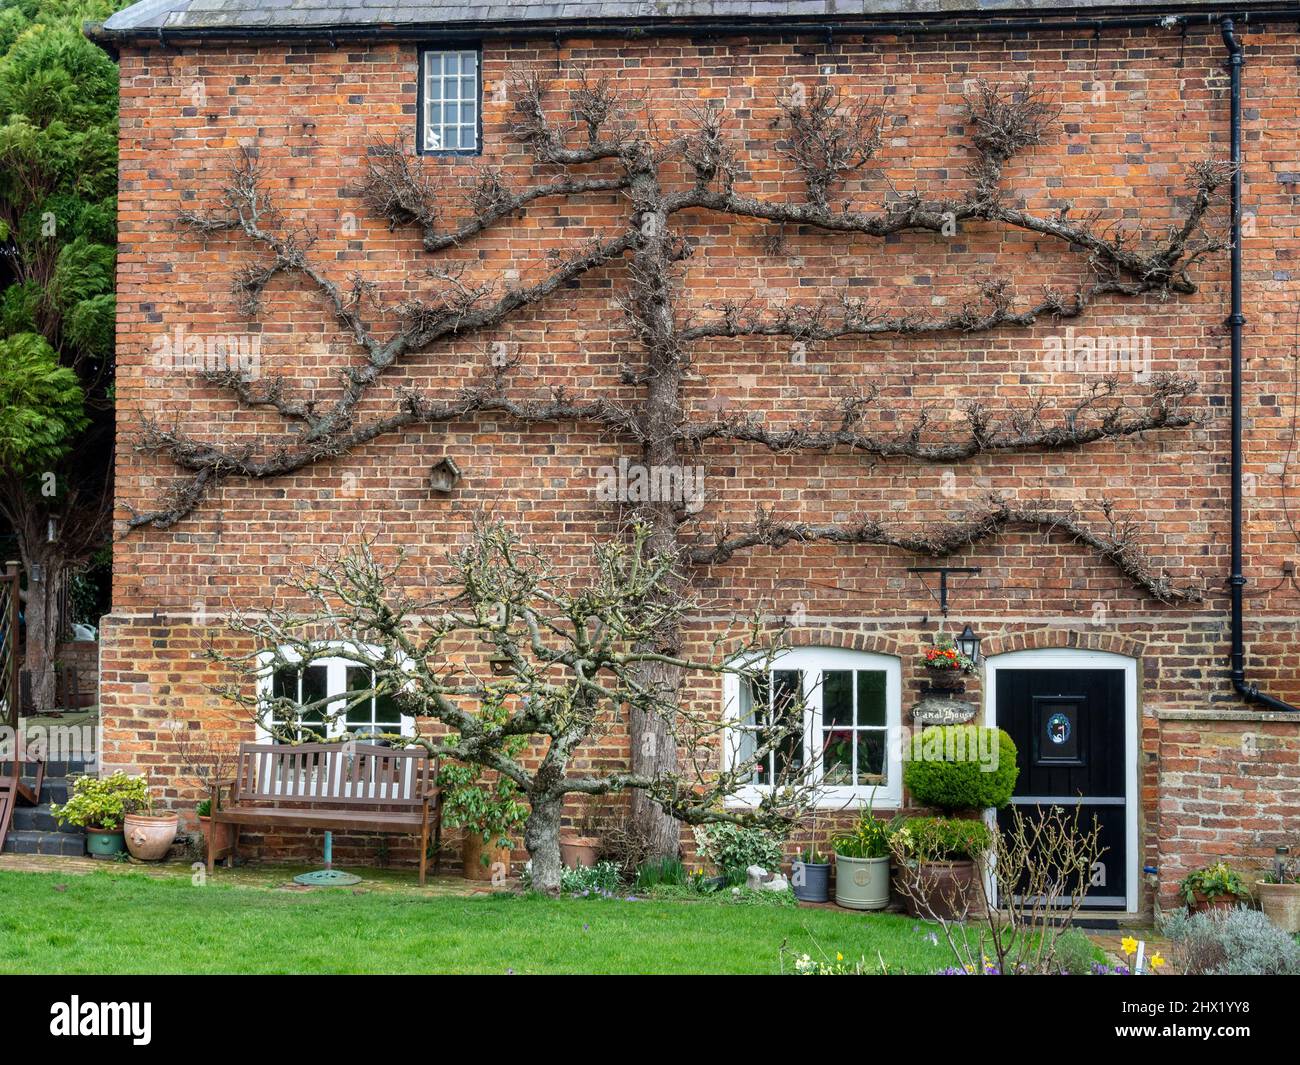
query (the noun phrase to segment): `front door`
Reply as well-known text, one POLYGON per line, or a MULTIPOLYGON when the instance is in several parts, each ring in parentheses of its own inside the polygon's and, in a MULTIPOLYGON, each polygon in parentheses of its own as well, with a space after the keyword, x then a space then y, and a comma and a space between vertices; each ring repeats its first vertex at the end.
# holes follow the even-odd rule
POLYGON ((1127 847, 1127 775, 1125 671, 1108 669, 1008 669, 997 670, 995 719, 1016 743, 1019 774, 1011 806, 999 814, 1000 823, 1007 824, 1013 807, 1032 819, 1037 808, 1058 805, 1072 811, 1078 805, 1080 827, 1090 826, 1094 817, 1100 826, 1100 841, 1105 850, 1090 873, 1085 908, 1125 910, 1130 877, 1127 847))

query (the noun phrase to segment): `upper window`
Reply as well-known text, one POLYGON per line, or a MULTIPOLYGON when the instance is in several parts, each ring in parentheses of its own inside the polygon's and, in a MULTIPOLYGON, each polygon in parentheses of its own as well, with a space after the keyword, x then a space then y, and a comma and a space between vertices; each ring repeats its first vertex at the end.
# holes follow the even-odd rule
MULTIPOLYGON (((282 667, 267 671, 260 681, 260 693, 263 698, 287 698, 299 706, 309 708, 294 714, 279 714, 274 721, 259 722, 260 737, 286 742, 318 742, 358 734, 376 736, 413 735, 413 718, 402 715, 392 695, 371 695, 355 700, 342 699, 343 693, 364 691, 374 686, 374 672, 346 658, 317 658, 302 668, 282 667)), ((284 657, 297 658, 287 653, 284 657)))
POLYGON ((879 806, 898 805, 901 800, 901 754, 898 739, 901 720, 901 670, 898 658, 836 648, 796 648, 775 657, 769 673, 749 681, 730 674, 724 686, 727 703, 728 731, 727 755, 732 765, 751 760, 779 722, 788 736, 758 764, 749 782, 735 800, 752 804, 764 788, 801 779, 818 783, 818 805, 829 807, 852 805, 872 797, 879 806), (800 720, 791 721, 791 714, 800 714, 800 720))
POLYGON ((421 105, 419 148, 424 153, 476 154, 480 151, 480 52, 476 49, 429 49, 421 53, 421 105))

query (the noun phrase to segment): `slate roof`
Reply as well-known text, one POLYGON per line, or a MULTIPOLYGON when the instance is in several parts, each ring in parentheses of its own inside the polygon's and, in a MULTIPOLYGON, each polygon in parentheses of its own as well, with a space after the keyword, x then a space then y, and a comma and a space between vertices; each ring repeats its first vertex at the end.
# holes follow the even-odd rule
POLYGON ((651 26, 660 21, 688 19, 717 22, 893 19, 899 21, 947 16, 1033 14, 1043 16, 1089 13, 1136 14, 1175 10, 1227 8, 1223 0, 1150 0, 1144 3, 1133 0, 1013 0, 511 0, 470 0, 458 3, 436 0, 400 3, 395 0, 143 0, 109 17, 93 35, 119 39, 167 34, 182 37, 227 36, 244 29, 256 32, 331 30, 340 32, 389 29, 414 30, 423 27, 473 26, 524 27, 535 25, 617 21, 651 26))

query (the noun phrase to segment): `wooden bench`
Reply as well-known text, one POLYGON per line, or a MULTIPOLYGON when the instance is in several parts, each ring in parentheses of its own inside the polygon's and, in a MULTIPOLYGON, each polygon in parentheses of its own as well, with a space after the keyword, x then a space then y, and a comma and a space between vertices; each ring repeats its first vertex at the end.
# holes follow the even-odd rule
POLYGON ((437 759, 423 749, 400 750, 371 744, 335 743, 283 744, 243 743, 240 747, 235 778, 213 782, 211 789, 212 830, 206 866, 210 874, 218 857, 236 857, 240 827, 344 829, 390 833, 412 833, 421 836, 419 883, 425 884, 430 832, 434 832, 435 846, 441 842, 441 812, 437 759), (230 846, 217 850, 217 824, 234 825, 230 846), (222 801, 222 792, 229 789, 229 797, 222 801))

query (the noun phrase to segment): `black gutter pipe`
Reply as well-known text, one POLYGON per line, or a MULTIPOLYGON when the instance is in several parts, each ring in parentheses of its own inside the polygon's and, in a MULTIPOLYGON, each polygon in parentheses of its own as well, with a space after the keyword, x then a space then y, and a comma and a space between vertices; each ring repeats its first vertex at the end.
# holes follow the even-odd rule
POLYGON ((1243 572, 1243 372, 1242 358, 1244 317, 1242 292, 1241 211, 1242 186, 1241 145, 1241 73, 1244 62, 1242 45, 1236 36, 1233 17, 1224 17, 1220 24, 1224 44, 1228 51, 1227 64, 1230 76, 1230 160, 1233 168, 1230 189, 1231 231, 1231 312, 1226 321, 1231 337, 1231 570, 1229 581, 1231 600, 1231 661, 1230 676, 1234 689, 1246 701, 1275 711, 1300 712, 1300 708, 1265 693, 1246 681, 1244 627, 1244 588, 1247 582, 1243 572))
MULTIPOLYGON (((694 20, 688 19, 559 20, 348 25, 338 24, 301 27, 248 26, 105 29, 103 23, 86 23, 83 33, 98 44, 109 46, 125 42, 152 43, 168 46, 204 42, 229 41, 321 42, 334 46, 345 41, 405 41, 428 42, 500 39, 533 40, 562 37, 640 39, 656 37, 717 38, 774 36, 881 37, 1068 32, 1155 28, 1178 29, 1200 24, 1211 30, 1220 14, 1204 8, 1188 10, 1173 4, 1149 14, 1018 18, 976 12, 939 21, 927 20, 882 22, 877 20, 777 19, 694 20)), ((1245 23, 1300 22, 1295 3, 1240 11, 1234 16, 1245 23)))

